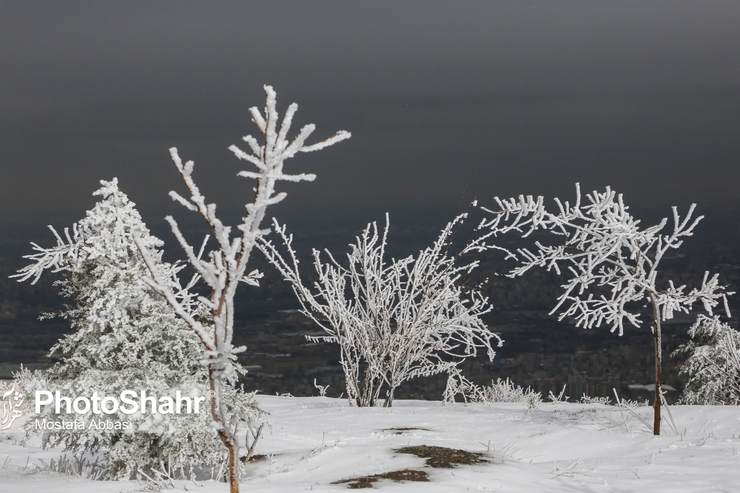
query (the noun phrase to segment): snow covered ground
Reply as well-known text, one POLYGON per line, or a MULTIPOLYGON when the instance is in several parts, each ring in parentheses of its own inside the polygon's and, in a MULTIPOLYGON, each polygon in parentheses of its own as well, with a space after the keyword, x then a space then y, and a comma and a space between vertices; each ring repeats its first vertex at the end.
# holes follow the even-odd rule
MULTIPOLYGON (((331 483, 357 476, 380 474, 408 468, 427 471, 430 482, 394 482, 386 479, 373 484, 375 489, 386 491, 422 491, 426 493, 464 491, 501 492, 722 492, 740 491, 740 407, 676 406, 670 408, 675 430, 666 414, 663 436, 653 437, 635 415, 622 415, 617 407, 593 404, 541 403, 538 409, 528 411, 524 404, 484 404, 444 406, 437 402, 396 400, 393 408, 350 408, 344 400, 317 397, 311 398, 259 396, 260 405, 271 413, 272 431, 259 442, 257 453, 269 455, 264 461, 250 464, 241 488, 245 492, 345 491, 348 485, 331 483), (425 465, 425 459, 393 451, 408 445, 431 445, 487 453, 488 463, 460 466, 450 469, 434 469, 425 465)), ((17 445, 18 432, 0 435, 0 492, 90 492, 111 493, 143 491, 144 483, 92 481, 36 469, 40 459, 59 458, 60 451, 17 445)), ((225 483, 179 481, 171 491, 228 492, 225 483)), ((635 411, 650 423, 652 408, 641 407, 635 411)))

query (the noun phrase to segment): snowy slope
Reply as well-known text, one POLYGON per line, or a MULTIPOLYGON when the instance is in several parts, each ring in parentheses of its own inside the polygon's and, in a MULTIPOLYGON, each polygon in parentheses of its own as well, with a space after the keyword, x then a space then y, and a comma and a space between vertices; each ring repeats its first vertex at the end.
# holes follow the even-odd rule
MULTIPOLYGON (((393 408, 349 408, 343 399, 260 396, 260 405, 272 414, 273 431, 261 440, 257 453, 270 455, 268 459, 251 465, 241 487, 244 492, 346 491, 346 484, 330 484, 338 480, 411 468, 428 471, 430 483, 380 481, 373 488, 384 491, 431 492, 467 491, 534 492, 672 492, 740 491, 737 485, 740 467, 740 407, 674 406, 670 410, 678 435, 666 421, 663 437, 653 437, 635 416, 622 416, 618 408, 594 404, 542 403, 537 410, 527 410, 525 404, 463 405, 445 406, 431 401, 396 401, 393 408), (422 458, 393 451, 404 446, 425 444, 489 453, 489 463, 445 469, 430 469, 422 458), (390 428, 418 428, 399 431, 390 428)), ((57 458, 61 452, 14 444, 14 434, 5 434, 0 441, 0 492, 134 492, 144 486, 135 482, 97 482, 46 472, 33 472, 39 459, 57 458)), ((209 482, 188 483, 181 481, 173 491, 228 492, 226 484, 209 482)), ((637 412, 650 422, 652 408, 637 408, 637 412)))

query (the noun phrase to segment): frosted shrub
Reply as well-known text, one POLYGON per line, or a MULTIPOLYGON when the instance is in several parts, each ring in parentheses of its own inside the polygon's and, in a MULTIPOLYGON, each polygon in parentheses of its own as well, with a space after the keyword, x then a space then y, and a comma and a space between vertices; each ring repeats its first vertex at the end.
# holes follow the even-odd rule
POLYGON ((496 381, 492 381, 491 385, 480 387, 478 391, 473 396, 473 402, 496 403, 494 402, 527 403, 529 408, 536 408, 542 401, 541 393, 533 391, 530 387, 525 388, 514 384, 508 377, 505 381, 497 377, 496 381))
POLYGON ((463 286, 462 278, 478 267, 478 261, 461 259, 462 255, 477 248, 475 243, 467 245, 457 257, 447 253, 453 229, 466 217, 462 214, 445 227, 433 245, 412 256, 399 259, 388 259, 385 254, 389 227, 387 216, 385 229, 380 231, 375 223, 369 224, 351 246, 343 263, 329 252, 313 251, 314 267, 319 279, 311 285, 302 279, 292 245, 292 238, 285 233, 285 227, 275 223, 275 228, 288 254, 282 254, 271 241, 262 241, 258 246, 291 285, 303 307, 302 313, 310 318, 326 332, 325 336, 306 337, 310 340, 335 343, 339 345, 349 401, 358 406, 374 406, 385 389, 384 406, 391 406, 396 388, 404 382, 417 377, 446 373, 458 376, 458 363, 482 350, 492 361, 495 347, 503 342, 480 318, 491 310, 488 300, 478 289, 463 286))
POLYGON ((616 405, 619 406, 632 407, 630 408, 639 407, 649 407, 649 401, 650 400, 646 399, 642 401, 638 401, 627 399, 620 399, 616 405))
POLYGON ((740 401, 740 333, 725 323, 721 322, 717 316, 711 317, 700 315, 689 331, 692 340, 675 351, 673 355, 688 354, 688 359, 680 366, 680 372, 689 378, 680 401, 686 404, 723 404, 738 405, 740 401))
POLYGON ((611 405, 612 403, 610 397, 594 397, 583 394, 580 400, 580 403, 587 404, 592 404, 611 405))
POLYGON ((50 459, 48 463, 42 459, 38 459, 39 464, 33 472, 54 472, 86 479, 95 480, 101 480, 105 479, 105 473, 106 469, 97 460, 91 460, 85 457, 81 454, 75 454, 70 457, 64 454, 57 459, 50 459))
POLYGON ((524 388, 515 384, 508 378, 505 380, 498 378, 488 386, 478 386, 458 375, 459 376, 451 376, 448 381, 447 390, 445 397, 445 402, 449 403, 454 402, 455 395, 461 395, 466 402, 483 403, 526 403, 529 409, 537 408, 542 401, 542 396, 540 392, 535 392, 530 387, 524 388))

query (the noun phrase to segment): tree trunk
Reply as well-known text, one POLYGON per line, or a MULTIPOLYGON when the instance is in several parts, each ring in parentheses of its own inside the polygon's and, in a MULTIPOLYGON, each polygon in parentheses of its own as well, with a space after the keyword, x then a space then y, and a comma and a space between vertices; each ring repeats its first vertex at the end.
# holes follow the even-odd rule
MULTIPOLYGON (((357 398, 357 407, 375 407, 378 401, 379 396, 383 380, 379 378, 373 368, 370 364, 366 364, 361 383, 359 380, 356 384, 359 394, 357 398)), ((345 373, 345 377, 349 378, 352 376, 345 373)))
POLYGON ((661 417, 662 389, 662 341, 661 332, 660 313, 656 298, 651 294, 651 300, 653 308, 653 329, 655 357, 655 392, 654 415, 654 435, 660 435, 661 417))
POLYGON ((239 493, 239 472, 238 447, 234 447, 228 446, 229 454, 229 475, 230 493, 239 493))
POLYGON ((384 407, 392 407, 394 397, 394 393, 395 387, 391 387, 388 391, 386 398, 384 402, 384 407))
POLYGON ((371 369, 369 365, 365 369, 365 373, 362 384, 362 395, 363 393, 362 402, 357 407, 375 407, 375 382, 373 378, 372 379, 371 369))
POLYGON ((217 434, 227 449, 229 454, 228 473, 228 479, 230 486, 230 493, 239 493, 239 445, 236 437, 230 431, 224 418, 221 400, 221 371, 209 365, 209 382, 211 393, 211 410, 212 418, 217 427, 217 434))

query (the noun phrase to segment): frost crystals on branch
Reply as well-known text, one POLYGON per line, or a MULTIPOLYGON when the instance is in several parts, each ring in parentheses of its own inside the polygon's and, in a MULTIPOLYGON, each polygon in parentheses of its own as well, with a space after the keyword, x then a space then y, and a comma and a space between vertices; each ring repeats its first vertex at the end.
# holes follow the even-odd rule
MULTIPOLYGON (((261 239, 259 247, 270 261, 291 284, 303 307, 302 313, 309 317, 328 334, 318 337, 306 336, 309 340, 339 343, 341 351, 341 363, 344 370, 349 400, 359 406, 375 406, 382 388, 386 387, 385 406, 391 406, 395 390, 401 383, 416 377, 445 373, 460 375, 457 365, 467 357, 476 356, 478 348, 484 348, 491 360, 494 356, 493 341, 500 347, 502 340, 488 328, 480 317, 492 310, 488 300, 476 289, 462 287, 462 279, 478 266, 477 260, 458 263, 459 258, 447 255, 449 240, 454 228, 466 217, 462 215, 447 225, 433 245, 421 251, 417 256, 388 261, 385 256, 388 228, 388 217, 381 236, 376 223, 369 224, 351 247, 344 267, 326 250, 326 261, 318 250, 313 250, 314 266, 319 279, 311 286, 302 281, 291 238, 276 221, 274 226, 288 253, 284 256, 272 242, 261 239)), ((479 244, 475 242, 463 249, 459 256, 477 249, 479 244)))
MULTIPOLYGON (((341 131, 332 137, 317 144, 305 145, 305 141, 316 128, 313 124, 304 126, 292 141, 288 141, 288 133, 297 107, 295 103, 289 106, 279 127, 275 92, 271 86, 265 86, 267 97, 264 115, 255 107, 250 109, 253 120, 262 135, 262 144, 250 134, 243 139, 249 146, 251 154, 233 146, 229 149, 240 159, 247 161, 256 167, 256 171, 240 171, 239 176, 256 179, 255 196, 252 202, 246 204, 246 213, 238 227, 239 233, 232 237, 232 229, 221 222, 216 215, 216 205, 207 203, 192 177, 193 161, 183 163, 175 147, 170 149, 171 156, 190 194, 189 201, 174 191, 169 195, 185 207, 201 215, 208 225, 217 244, 217 248, 211 251, 205 260, 201 254, 206 242, 198 254, 185 239, 172 216, 166 218, 192 266, 210 291, 210 295, 197 297, 197 301, 211 316, 206 324, 183 305, 165 280, 158 277, 155 266, 147 261, 153 275, 148 281, 154 289, 165 297, 176 312, 197 335, 204 346, 212 393, 211 406, 214 424, 230 455, 229 479, 232 493, 238 491, 238 444, 234 432, 225 426, 226 421, 220 401, 222 379, 230 373, 237 353, 246 349, 233 347, 234 296, 239 282, 255 285, 261 276, 257 271, 246 272, 247 264, 256 241, 265 231, 259 229, 267 207, 284 200, 286 193, 275 193, 275 183, 280 180, 295 182, 315 180, 315 175, 309 174, 288 175, 283 172, 284 161, 297 153, 320 150, 350 137, 349 132, 341 131)), ((147 258, 144 247, 141 252, 147 258)))
POLYGON ((654 434, 660 434, 661 378, 661 321, 672 319, 675 312, 688 313, 698 301, 709 315, 721 301, 729 317, 726 295, 731 294, 718 282, 718 275, 705 274, 701 287, 688 290, 685 285, 675 286, 671 279, 661 289, 658 285, 658 268, 661 261, 670 250, 679 248, 686 237, 692 236, 694 229, 703 216, 692 219, 696 204, 691 205, 685 217, 680 217, 677 208, 673 207, 673 228, 664 232, 669 221, 666 217, 659 224, 640 229, 640 222, 630 215, 622 197, 609 188, 603 193, 591 192, 583 204, 580 189, 576 183, 576 202, 572 205, 555 198, 557 212, 548 212, 542 198, 495 199, 499 210, 485 210, 493 215, 491 219, 482 223, 481 228, 497 227, 502 220, 513 220, 524 237, 541 228, 563 238, 553 246, 536 241, 534 251, 519 248, 519 266, 510 272, 509 277, 518 276, 537 266, 566 273, 567 281, 562 286, 564 290, 550 314, 559 313, 559 320, 573 316, 577 326, 588 328, 598 327, 605 323, 622 336, 625 321, 635 326, 641 326, 640 311, 646 301, 652 308, 652 329, 655 344, 656 380, 654 434))

